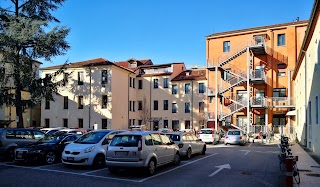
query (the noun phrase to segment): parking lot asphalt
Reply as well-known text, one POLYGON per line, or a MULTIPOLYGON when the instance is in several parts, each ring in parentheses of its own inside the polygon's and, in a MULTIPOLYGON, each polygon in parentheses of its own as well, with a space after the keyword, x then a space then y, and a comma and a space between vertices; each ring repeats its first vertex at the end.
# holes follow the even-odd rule
POLYGON ((244 146, 232 145, 224 145, 221 143, 217 145, 207 145, 207 150, 206 155, 194 155, 191 159, 187 160, 183 159, 179 166, 169 165, 157 168, 156 174, 150 177, 146 176, 142 170, 133 169, 120 171, 116 174, 111 174, 106 167, 101 169, 94 169, 90 167, 67 167, 61 163, 50 165, 16 165, 14 162, 0 161, 0 186, 91 186, 93 185, 98 186, 195 186, 199 185, 204 186, 243 186, 284 186, 284 177, 280 170, 277 155, 279 151, 277 145, 264 146, 258 143, 248 144, 244 146))

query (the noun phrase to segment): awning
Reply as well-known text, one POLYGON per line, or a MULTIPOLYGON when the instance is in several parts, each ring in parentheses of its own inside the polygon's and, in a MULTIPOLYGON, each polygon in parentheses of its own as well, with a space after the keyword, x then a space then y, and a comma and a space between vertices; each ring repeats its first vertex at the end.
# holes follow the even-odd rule
POLYGON ((292 110, 292 111, 287 112, 286 116, 296 116, 296 110, 292 110))

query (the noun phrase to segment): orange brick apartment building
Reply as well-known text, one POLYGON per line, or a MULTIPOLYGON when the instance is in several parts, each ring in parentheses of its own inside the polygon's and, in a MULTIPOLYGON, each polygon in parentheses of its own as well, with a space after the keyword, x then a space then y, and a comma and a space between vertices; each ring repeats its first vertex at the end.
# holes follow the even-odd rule
POLYGON ((296 21, 287 23, 237 30, 226 32, 215 33, 206 37, 207 78, 208 82, 208 127, 229 126, 233 126, 236 128, 241 128, 247 132, 251 131, 258 132, 259 130, 266 132, 272 128, 277 133, 292 133, 294 130, 294 106, 293 85, 291 80, 296 61, 305 33, 308 21, 296 21))

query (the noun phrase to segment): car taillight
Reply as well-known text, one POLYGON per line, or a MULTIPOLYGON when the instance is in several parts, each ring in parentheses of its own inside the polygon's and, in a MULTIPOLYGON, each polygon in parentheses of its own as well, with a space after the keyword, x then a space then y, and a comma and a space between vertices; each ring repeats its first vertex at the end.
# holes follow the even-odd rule
POLYGON ((240 137, 240 141, 242 139, 241 135, 240 137))
POLYGON ((228 136, 224 137, 227 139, 228 139, 228 136))
POLYGON ((138 151, 142 151, 142 136, 139 137, 138 147, 138 151))
POLYGON ((179 146, 177 147, 182 148, 183 147, 183 143, 181 143, 177 145, 179 146))

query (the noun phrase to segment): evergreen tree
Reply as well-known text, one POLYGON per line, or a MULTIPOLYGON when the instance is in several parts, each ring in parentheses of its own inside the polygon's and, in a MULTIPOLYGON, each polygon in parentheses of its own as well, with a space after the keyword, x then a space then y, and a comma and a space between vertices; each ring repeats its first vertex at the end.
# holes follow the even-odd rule
POLYGON ((65 54, 70 47, 66 41, 66 37, 69 32, 69 28, 56 26, 52 28, 48 25, 51 23, 60 23, 51 13, 57 9, 63 4, 65 0, 9 0, 4 3, 0 3, 0 106, 7 105, 15 106, 16 110, 16 116, 20 118, 16 126, 24 127, 22 114, 26 109, 34 106, 40 104, 42 99, 46 99, 53 100, 53 94, 57 92, 59 86, 63 86, 67 79, 57 80, 58 76, 63 75, 66 65, 59 70, 43 78, 38 78, 35 73, 35 69, 36 59, 44 59, 51 62, 52 57, 65 54), (22 99, 21 94, 23 90, 30 91, 30 99, 26 100, 22 99), (13 94, 7 90, 14 90, 13 94))

